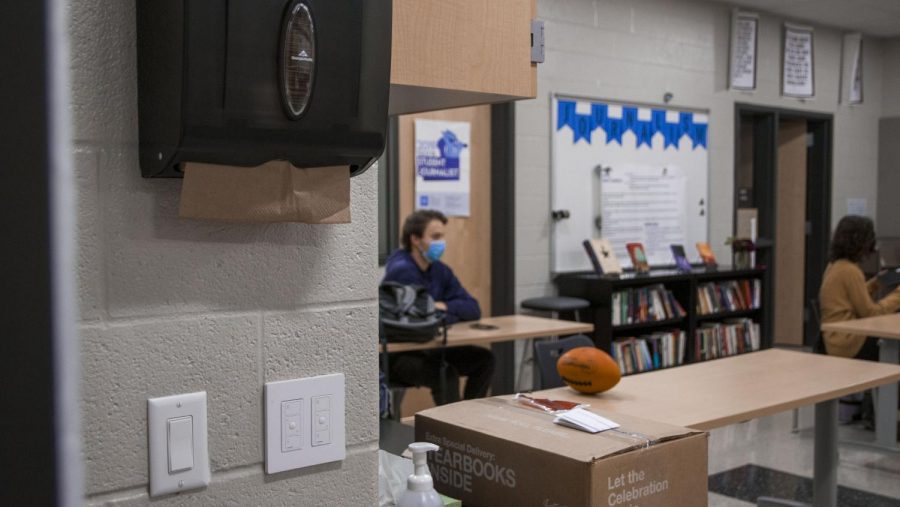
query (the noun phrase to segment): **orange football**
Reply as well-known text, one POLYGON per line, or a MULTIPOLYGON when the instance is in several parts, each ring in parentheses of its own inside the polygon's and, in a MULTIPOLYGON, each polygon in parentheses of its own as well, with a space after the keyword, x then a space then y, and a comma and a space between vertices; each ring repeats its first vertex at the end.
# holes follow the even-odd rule
POLYGON ((617 364, 611 356, 603 351, 594 347, 578 347, 567 352, 560 357, 557 362, 557 370, 563 380, 572 388, 582 393, 591 394, 602 392, 610 389, 620 381, 621 373, 617 364))

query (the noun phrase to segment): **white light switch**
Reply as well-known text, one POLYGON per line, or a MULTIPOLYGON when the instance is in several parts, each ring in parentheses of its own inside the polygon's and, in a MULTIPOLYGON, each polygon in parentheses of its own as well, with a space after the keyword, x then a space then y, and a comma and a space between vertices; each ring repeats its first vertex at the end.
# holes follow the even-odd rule
POLYGON ((168 420, 168 444, 169 474, 179 472, 193 468, 193 420, 192 416, 187 416, 168 420))
POLYGON ((344 374, 333 374, 309 378, 267 383, 265 387, 266 411, 266 472, 270 474, 327 462, 343 460, 345 456, 344 387, 344 374))
POLYGON ((209 484, 210 478, 207 441, 206 392, 193 393, 148 399, 148 419, 150 475, 150 495, 155 496, 198 488, 209 484))

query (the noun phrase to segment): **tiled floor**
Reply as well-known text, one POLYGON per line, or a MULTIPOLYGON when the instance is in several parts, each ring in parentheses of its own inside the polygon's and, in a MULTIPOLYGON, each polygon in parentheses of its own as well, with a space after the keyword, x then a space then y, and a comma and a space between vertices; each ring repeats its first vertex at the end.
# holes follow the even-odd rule
MULTIPOLYGON (((751 464, 804 477, 812 477, 813 455, 812 408, 807 406, 801 413, 801 432, 795 433, 790 432, 792 416, 790 412, 714 430, 710 435, 709 470, 710 475, 751 464)), ((900 452, 895 453, 876 451, 860 446, 842 443, 839 447, 840 461, 838 480, 840 485, 886 497, 888 504, 900 505, 900 452)), ((746 507, 754 504, 710 492, 708 504, 712 507, 746 507)), ((840 431, 841 440, 872 440, 873 433, 851 426, 841 426, 840 431)))
MULTIPOLYGON (((759 497, 767 495, 773 498, 794 500, 811 504, 813 500, 813 491, 814 485, 812 479, 757 465, 750 464, 709 476, 709 491, 748 502, 756 502, 759 497)), ((839 485, 837 495, 837 504, 843 507, 896 507, 899 500, 866 491, 839 485)))

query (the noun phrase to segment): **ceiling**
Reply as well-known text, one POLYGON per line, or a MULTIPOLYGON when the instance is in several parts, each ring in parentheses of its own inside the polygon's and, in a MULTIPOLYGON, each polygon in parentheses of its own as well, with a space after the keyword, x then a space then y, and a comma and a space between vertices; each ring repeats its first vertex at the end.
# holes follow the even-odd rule
POLYGON ((779 15, 786 18, 853 31, 858 31, 871 36, 888 37, 900 37, 900 0, 712 0, 739 6, 749 10, 762 11, 779 15))

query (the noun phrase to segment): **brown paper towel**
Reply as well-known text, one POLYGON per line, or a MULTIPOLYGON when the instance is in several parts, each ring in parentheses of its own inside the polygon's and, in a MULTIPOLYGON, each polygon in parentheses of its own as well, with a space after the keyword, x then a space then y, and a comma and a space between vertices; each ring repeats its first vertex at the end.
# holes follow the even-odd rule
POLYGON ((350 223, 350 167, 295 168, 287 161, 272 161, 256 167, 237 167, 198 163, 185 163, 179 215, 183 218, 190 218, 248 222, 296 222, 322 224, 350 223))

